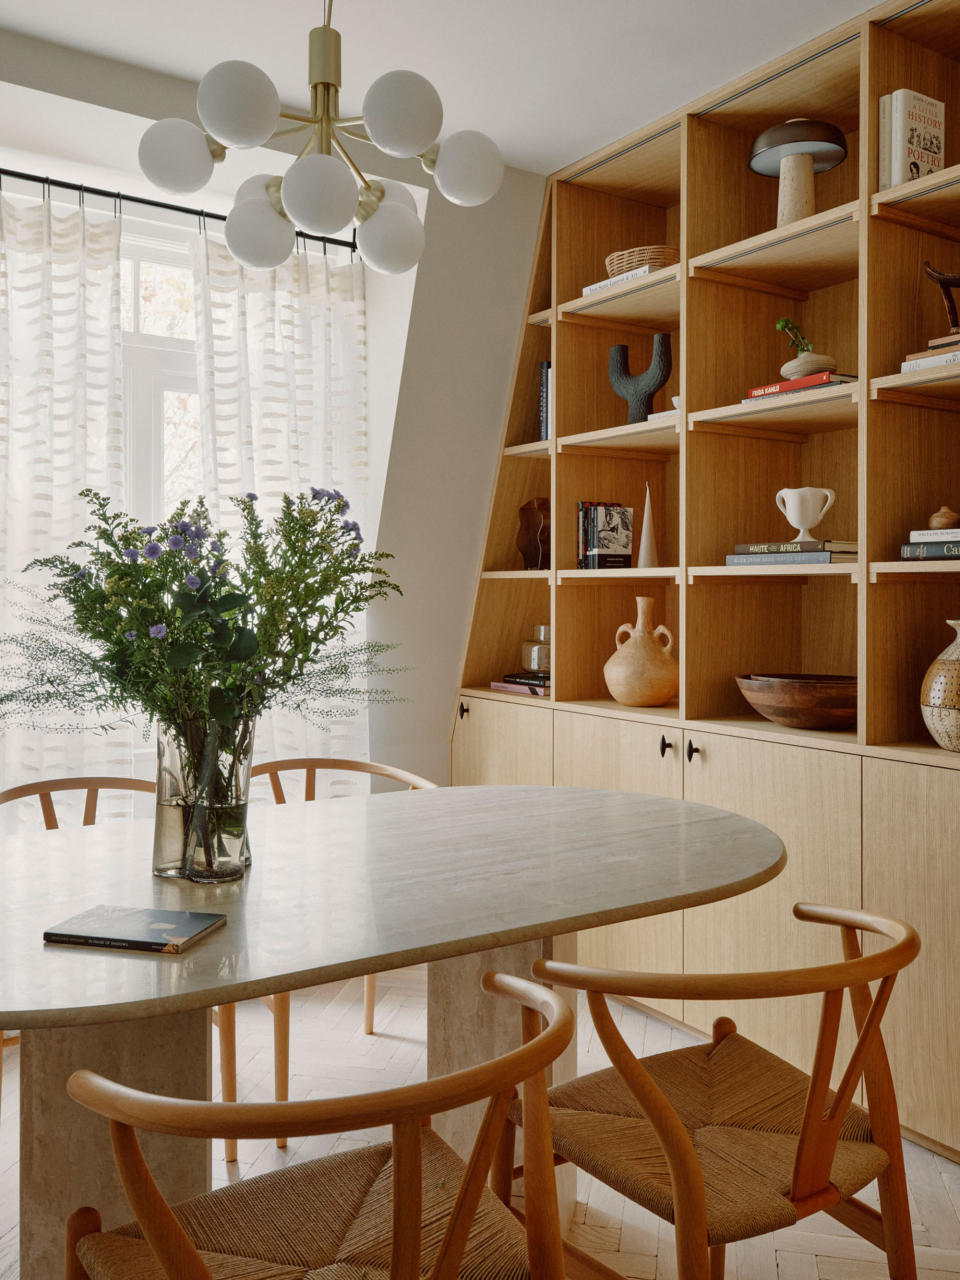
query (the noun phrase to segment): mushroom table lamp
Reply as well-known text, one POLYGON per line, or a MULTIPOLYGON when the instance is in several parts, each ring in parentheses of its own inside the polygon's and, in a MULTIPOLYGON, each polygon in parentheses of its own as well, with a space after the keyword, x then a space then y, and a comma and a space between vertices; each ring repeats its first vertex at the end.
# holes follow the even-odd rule
POLYGON ((826 122, 806 119, 792 119, 763 131, 755 140, 750 159, 750 170, 765 176, 779 178, 777 227, 783 226, 815 213, 814 174, 829 170, 843 161, 847 154, 846 140, 840 129, 826 122))

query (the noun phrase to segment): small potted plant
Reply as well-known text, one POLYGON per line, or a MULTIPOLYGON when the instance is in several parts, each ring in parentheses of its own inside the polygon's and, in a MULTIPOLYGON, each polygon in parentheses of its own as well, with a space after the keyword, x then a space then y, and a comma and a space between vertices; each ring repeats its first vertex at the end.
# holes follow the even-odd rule
POLYGON ((803 336, 795 324, 788 317, 781 317, 776 324, 776 329, 786 334, 790 347, 796 348, 798 354, 782 365, 780 371, 782 378, 791 379, 822 372, 835 372, 837 367, 836 362, 832 357, 814 352, 810 341, 803 336))

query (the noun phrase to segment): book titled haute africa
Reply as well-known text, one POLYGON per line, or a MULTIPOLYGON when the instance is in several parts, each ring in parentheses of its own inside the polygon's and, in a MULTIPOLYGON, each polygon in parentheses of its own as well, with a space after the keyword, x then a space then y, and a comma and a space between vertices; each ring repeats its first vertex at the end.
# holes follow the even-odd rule
POLYGON ((180 954, 227 922, 224 914, 150 908, 131 908, 99 904, 44 931, 43 940, 48 943, 172 954, 180 954))

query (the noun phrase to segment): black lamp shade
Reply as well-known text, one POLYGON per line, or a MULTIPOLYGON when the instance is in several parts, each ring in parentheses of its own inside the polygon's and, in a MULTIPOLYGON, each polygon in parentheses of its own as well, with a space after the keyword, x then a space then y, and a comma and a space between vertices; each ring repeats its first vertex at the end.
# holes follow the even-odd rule
POLYGON ((749 164, 752 171, 765 176, 778 177, 782 160, 787 156, 795 154, 812 155, 815 173, 823 172, 836 166, 847 157, 846 139, 840 129, 826 122, 803 119, 794 119, 767 129, 757 137, 754 143, 749 164))

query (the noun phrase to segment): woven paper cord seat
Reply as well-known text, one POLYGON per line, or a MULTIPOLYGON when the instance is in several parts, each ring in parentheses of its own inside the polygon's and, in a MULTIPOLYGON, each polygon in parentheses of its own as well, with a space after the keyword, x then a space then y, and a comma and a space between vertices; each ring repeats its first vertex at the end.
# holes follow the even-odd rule
MULTIPOLYGON (((795 1224, 798 1215, 788 1198, 809 1078, 796 1068, 740 1035, 731 1034, 717 1046, 705 1044, 641 1059, 646 1070, 666 1095, 693 1139, 704 1175, 708 1232, 711 1245, 728 1243, 795 1224)), ((554 1151, 671 1223, 675 1221, 670 1176, 662 1147, 637 1102, 616 1071, 608 1068, 549 1090, 554 1151)), ((887 1154, 870 1141, 869 1115, 859 1107, 852 1106, 844 1123, 832 1168, 832 1181, 844 1197, 853 1194, 873 1180, 889 1164, 887 1154)), ((519 1123, 518 1105, 511 1116, 519 1123)))
MULTIPOLYGON (((174 1211, 216 1280, 362 1280, 390 1280, 392 1160, 389 1143, 337 1154, 237 1183, 177 1205, 174 1211)), ((488 1191, 484 1191, 460 1268, 460 1280, 526 1280, 529 1274, 524 1230, 510 1212, 488 1191)), ((422 1268, 425 1273, 436 1258, 464 1170, 463 1161, 431 1130, 423 1130, 423 1203, 422 1268)), ((76 1251, 91 1280, 165 1280, 165 1274, 135 1223, 107 1233, 85 1235, 76 1251)))

